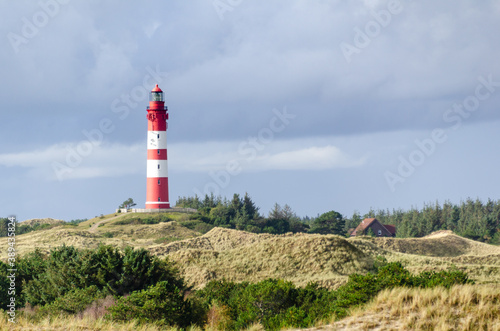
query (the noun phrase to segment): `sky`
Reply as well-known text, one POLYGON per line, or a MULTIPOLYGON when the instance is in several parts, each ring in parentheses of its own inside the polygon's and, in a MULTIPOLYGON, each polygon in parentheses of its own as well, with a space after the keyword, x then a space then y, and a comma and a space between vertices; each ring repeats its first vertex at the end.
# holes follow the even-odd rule
POLYGON ((500 199, 499 145, 500 133, 500 1, 418 0, 286 0, 264 1, 234 0, 149 1, 43 0, 39 1, 0 0, 0 218, 15 214, 19 220, 50 217, 67 221, 111 213, 127 198, 133 198, 139 208, 144 208, 146 193, 146 147, 148 94, 156 83, 163 89, 169 110, 168 141, 170 200, 173 206, 178 197, 212 193, 228 198, 247 192, 265 216, 275 203, 289 206, 300 216, 315 216, 334 209, 348 217, 374 209, 422 208, 425 203, 479 199, 500 199))

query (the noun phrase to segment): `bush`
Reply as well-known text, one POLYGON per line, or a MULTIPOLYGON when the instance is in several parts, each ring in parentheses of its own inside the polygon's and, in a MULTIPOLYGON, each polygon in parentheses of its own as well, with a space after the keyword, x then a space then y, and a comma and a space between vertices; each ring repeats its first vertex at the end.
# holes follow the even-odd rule
POLYGON ((246 283, 237 284, 226 280, 209 282, 205 288, 195 293, 207 310, 216 307, 223 307, 224 316, 231 316, 231 323, 224 322, 226 329, 237 329, 246 328, 255 323, 261 323, 267 330, 277 330, 285 328, 298 327, 304 328, 313 325, 316 321, 329 318, 333 315, 337 318, 345 317, 352 308, 366 303, 372 299, 383 289, 403 286, 408 287, 426 287, 443 286, 448 288, 455 284, 465 284, 469 282, 466 274, 456 270, 433 273, 424 272, 419 275, 413 275, 399 263, 388 263, 381 258, 376 275, 371 273, 364 275, 354 274, 350 276, 347 283, 334 291, 330 291, 314 283, 310 283, 304 288, 297 288, 291 283, 283 280, 269 279, 254 284, 246 283))
POLYGON ((61 313, 70 314, 75 314, 83 311, 95 301, 95 300, 104 298, 105 296, 95 285, 82 289, 75 289, 65 294, 64 296, 56 298, 53 302, 44 306, 40 310, 40 314, 56 315, 60 315, 61 313))
POLYGON ((109 319, 117 321, 128 321, 135 318, 140 324, 149 323, 154 323, 160 325, 176 325, 182 327, 190 325, 190 320, 186 318, 190 315, 190 309, 189 302, 184 301, 184 294, 182 289, 167 281, 162 281, 142 291, 134 292, 128 296, 118 299, 114 305, 108 308, 109 313, 105 316, 109 319))
POLYGON ((128 225, 133 224, 131 225, 152 224, 157 224, 163 222, 168 222, 173 220, 169 217, 170 216, 159 214, 161 215, 156 215, 146 218, 133 217, 121 220, 119 220, 113 223, 113 225, 128 225))
POLYGON ((94 250, 78 250, 71 246, 62 246, 52 250, 46 259, 40 259, 39 254, 28 255, 26 259, 21 258, 19 262, 21 267, 20 275, 25 283, 23 291, 26 300, 33 305, 44 305, 50 303, 74 289, 83 289, 94 285, 105 294, 120 295, 144 289, 161 281, 168 281, 180 288, 184 288, 184 280, 180 278, 178 270, 169 261, 160 259, 144 249, 135 250, 129 247, 122 252, 108 245, 102 245, 94 250))

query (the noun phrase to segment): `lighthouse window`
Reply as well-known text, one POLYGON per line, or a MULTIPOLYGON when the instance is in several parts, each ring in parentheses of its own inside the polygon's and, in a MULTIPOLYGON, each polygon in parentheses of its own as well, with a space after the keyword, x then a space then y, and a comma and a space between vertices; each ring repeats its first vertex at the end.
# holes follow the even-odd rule
POLYGON ((158 201, 161 201, 160 197, 158 197, 158 201))
POLYGON ((158 181, 158 185, 162 184, 161 183, 159 178, 158 181))
POLYGON ((160 138, 160 134, 157 134, 157 138, 159 139, 160 138))
POLYGON ((158 164, 158 169, 160 169, 160 164, 158 164))
POLYGON ((161 101, 159 102, 164 101, 163 97, 163 93, 161 92, 152 92, 151 95, 151 101, 158 101, 156 102, 161 101))
POLYGON ((157 153, 159 156, 160 154, 160 150, 158 148, 157 153))

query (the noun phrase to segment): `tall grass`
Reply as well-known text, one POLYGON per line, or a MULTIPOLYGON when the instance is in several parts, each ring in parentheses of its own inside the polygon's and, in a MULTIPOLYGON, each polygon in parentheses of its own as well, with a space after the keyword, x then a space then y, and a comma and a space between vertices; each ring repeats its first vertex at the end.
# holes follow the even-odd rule
POLYGON ((341 330, 358 329, 363 330, 376 327, 383 329, 416 330, 463 330, 467 331, 490 330, 500 330, 500 287, 493 285, 457 285, 448 290, 441 287, 429 289, 418 289, 398 288, 382 291, 369 305, 355 309, 350 317, 338 322, 334 323, 333 328, 341 330))

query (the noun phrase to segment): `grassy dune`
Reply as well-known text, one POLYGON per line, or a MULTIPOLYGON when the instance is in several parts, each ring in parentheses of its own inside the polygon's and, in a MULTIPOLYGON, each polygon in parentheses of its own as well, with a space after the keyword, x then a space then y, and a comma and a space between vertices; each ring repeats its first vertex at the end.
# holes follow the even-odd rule
MULTIPOLYGON (((191 230, 180 224, 177 221, 165 222, 157 224, 137 224, 117 225, 115 223, 132 218, 133 215, 137 218, 146 218, 152 216, 148 214, 109 214, 102 217, 98 217, 79 224, 78 226, 74 226, 63 223, 57 223, 55 227, 39 230, 16 236, 16 250, 18 255, 22 255, 38 248, 42 251, 47 252, 52 248, 65 244, 74 246, 78 248, 95 248, 101 243, 119 247, 131 246, 136 247, 153 248, 161 243, 176 241, 183 239, 196 237, 201 235, 201 233, 191 230), (94 231, 89 231, 93 224, 99 222, 104 222, 94 231)), ((188 215, 184 214, 172 213, 168 216, 181 221, 188 215)), ((7 247, 7 238, 0 238, 0 247, 7 247)), ((4 260, 7 258, 7 251, 3 249, 0 253, 0 258, 4 260)))
POLYGON ((370 329, 389 330, 468 330, 472 331, 481 330, 500 330, 500 287, 491 285, 465 285, 452 287, 449 291, 443 288, 423 289, 414 289, 398 288, 381 292, 369 305, 353 311, 351 316, 338 322, 318 328, 316 330, 366 330, 370 329))
POLYGON ((500 283, 500 246, 496 246, 478 242, 458 236, 450 231, 439 231, 425 237, 404 239, 392 238, 372 238, 368 237, 354 238, 349 238, 348 241, 365 253, 374 256, 380 255, 385 257, 389 262, 400 261, 406 265, 407 269, 414 273, 419 273, 423 271, 439 271, 455 267, 468 273, 470 277, 478 283, 500 283))
POLYGON ((253 234, 240 231, 219 228, 215 228, 201 237, 173 243, 162 247, 157 247, 152 251, 159 255, 168 255, 172 260, 177 262, 189 284, 199 288, 212 279, 220 279, 224 278, 234 281, 257 281, 269 278, 281 278, 292 281, 298 285, 304 286, 311 281, 315 281, 329 287, 334 287, 346 281, 348 275, 354 272, 367 272, 373 267, 373 258, 355 247, 343 238, 334 235, 324 236, 320 235, 292 234, 275 236, 266 234, 253 234))
POLYGON ((348 275, 355 272, 364 273, 370 270, 377 256, 384 256, 388 262, 402 261, 411 272, 438 271, 455 267, 466 272, 478 283, 500 283, 500 247, 476 242, 456 235, 449 231, 436 233, 427 237, 411 239, 381 238, 362 237, 347 239, 332 235, 289 234, 277 236, 265 234, 255 234, 219 228, 215 228, 202 236, 155 247, 151 249, 156 255, 167 256, 177 262, 189 283, 196 287, 202 287, 208 280, 224 278, 235 281, 258 281, 270 277, 281 278, 292 281, 301 287, 311 281, 316 281, 325 286, 333 288, 344 283, 348 275))
MULTIPOLYGON (((144 247, 159 256, 167 256, 177 262, 188 283, 196 288, 200 288, 211 279, 227 279, 237 281, 258 281, 270 277, 287 279, 300 286, 314 280, 325 286, 334 288, 344 283, 351 272, 364 273, 370 270, 377 256, 384 256, 389 262, 401 260, 412 273, 433 270, 438 271, 455 267, 467 272, 477 283, 500 283, 500 247, 473 241, 456 235, 449 231, 439 231, 426 237, 405 239, 364 237, 344 238, 332 235, 289 234, 283 235, 257 234, 221 228, 215 228, 205 234, 188 228, 182 224, 201 222, 189 220, 189 214, 173 213, 164 214, 175 221, 152 224, 139 224, 137 220, 162 216, 157 214, 131 214, 104 215, 73 226, 63 224, 17 236, 16 240, 17 252, 21 255, 38 248, 46 252, 55 247, 64 244, 82 248, 93 248, 102 243, 118 247, 144 247)), ((6 247, 8 238, 0 238, 0 246, 6 247)), ((5 259, 7 251, 0 252, 0 258, 5 259)))
MULTIPOLYGON (((468 273, 477 285, 455 287, 450 290, 438 289, 421 290, 397 289, 383 292, 367 307, 354 311, 352 317, 320 328, 347 330, 385 329, 420 330, 500 330, 500 247, 476 242, 456 235, 449 231, 438 231, 426 237, 409 239, 364 237, 344 238, 332 235, 290 234, 281 235, 259 234, 220 228, 215 228, 206 233, 206 224, 190 220, 188 214, 168 213, 172 221, 155 224, 142 224, 138 219, 151 218, 151 214, 114 214, 104 215, 73 226, 50 220, 53 228, 34 231, 16 237, 16 249, 19 256, 38 248, 47 253, 51 248, 64 244, 82 248, 95 248, 101 243, 119 247, 129 246, 149 249, 153 254, 169 258, 177 263, 188 284, 199 289, 212 279, 222 279, 257 282, 269 278, 282 278, 302 287, 313 280, 327 287, 335 288, 344 283, 351 273, 365 273, 371 270, 378 257, 383 256, 388 262, 401 261, 413 274, 431 270, 438 271, 455 267, 468 273)), ((15 330, 158 330, 153 326, 140 328, 133 322, 126 324, 115 324, 91 317, 62 317, 34 322, 20 314, 15 330)), ((0 318, 0 330, 8 329, 13 326, 0 318)), ((0 247, 7 247, 7 238, 0 238, 0 247)), ((4 249, 0 254, 0 258, 5 259, 7 253, 4 249)))

